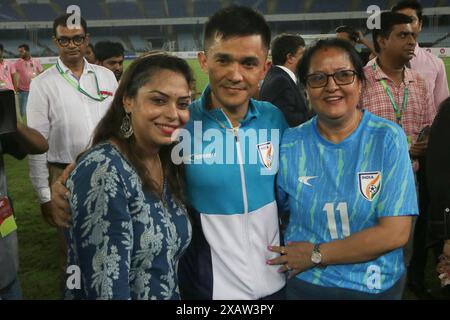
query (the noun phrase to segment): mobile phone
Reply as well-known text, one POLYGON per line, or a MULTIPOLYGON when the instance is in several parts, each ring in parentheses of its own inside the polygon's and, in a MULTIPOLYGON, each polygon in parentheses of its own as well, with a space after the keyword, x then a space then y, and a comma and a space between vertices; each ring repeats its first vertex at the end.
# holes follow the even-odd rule
POLYGON ((417 142, 421 142, 426 140, 428 137, 430 133, 431 127, 429 126, 425 126, 420 132, 417 139, 417 142))

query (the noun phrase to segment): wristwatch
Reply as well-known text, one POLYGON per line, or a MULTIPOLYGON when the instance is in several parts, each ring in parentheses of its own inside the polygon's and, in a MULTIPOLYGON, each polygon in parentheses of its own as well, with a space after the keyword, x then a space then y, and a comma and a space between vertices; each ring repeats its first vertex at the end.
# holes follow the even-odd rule
POLYGON ((311 261, 317 266, 321 264, 322 262, 322 255, 320 251, 320 244, 315 244, 315 245, 312 252, 311 257, 311 261))

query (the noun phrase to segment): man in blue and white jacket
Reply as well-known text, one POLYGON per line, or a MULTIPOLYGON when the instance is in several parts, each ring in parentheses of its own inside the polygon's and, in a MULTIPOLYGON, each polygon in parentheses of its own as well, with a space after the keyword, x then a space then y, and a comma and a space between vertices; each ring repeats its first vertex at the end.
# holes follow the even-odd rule
POLYGON ((278 168, 278 152, 281 136, 287 124, 282 113, 272 104, 251 99, 268 69, 267 55, 270 44, 270 29, 262 16, 249 8, 232 6, 221 10, 214 14, 206 24, 204 42, 205 52, 200 53, 198 58, 202 69, 208 73, 210 83, 199 100, 195 101, 190 107, 191 119, 182 133, 179 154, 185 164, 188 200, 192 207, 194 227, 192 244, 180 262, 179 271, 181 293, 183 299, 282 299, 285 285, 285 275, 277 272, 277 267, 270 266, 265 262, 274 256, 266 247, 280 244, 279 220, 275 196, 275 179, 278 168))

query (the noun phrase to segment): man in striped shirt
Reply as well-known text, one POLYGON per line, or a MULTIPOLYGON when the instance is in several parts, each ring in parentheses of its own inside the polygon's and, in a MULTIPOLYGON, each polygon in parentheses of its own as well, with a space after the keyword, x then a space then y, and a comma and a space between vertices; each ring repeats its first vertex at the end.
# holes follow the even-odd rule
POLYGON ((425 81, 416 71, 406 68, 406 64, 413 58, 416 41, 416 35, 412 30, 410 17, 399 13, 385 12, 381 14, 381 28, 373 31, 374 44, 378 57, 374 63, 366 66, 364 70, 367 80, 361 95, 360 107, 388 120, 395 122, 403 128, 410 143, 410 155, 413 160, 425 154, 427 141, 417 141, 421 129, 431 124, 435 111, 431 94, 425 81))
MULTIPOLYGON (((410 145, 409 152, 415 172, 418 168, 418 158, 423 157, 426 151, 428 141, 419 137, 420 130, 431 124, 436 112, 431 93, 425 81, 417 72, 406 67, 407 63, 413 58, 417 35, 411 27, 412 19, 408 16, 399 13, 385 12, 381 15, 381 28, 373 30, 374 45, 378 55, 375 61, 364 68, 364 72, 367 79, 366 84, 361 95, 360 107, 386 119, 393 121, 402 127, 406 134, 410 145)), ((414 223, 409 242, 405 247, 404 258, 407 268, 411 260, 414 230, 414 223)))

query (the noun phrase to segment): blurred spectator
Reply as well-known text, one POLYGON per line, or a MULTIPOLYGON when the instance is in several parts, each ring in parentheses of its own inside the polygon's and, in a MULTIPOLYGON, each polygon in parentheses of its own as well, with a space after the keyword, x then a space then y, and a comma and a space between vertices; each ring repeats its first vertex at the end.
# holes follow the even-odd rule
MULTIPOLYGON (((411 69, 417 71, 426 81, 430 88, 434 101, 433 101, 437 111, 438 107, 449 95, 448 83, 444 64, 442 59, 438 58, 424 49, 419 47, 419 43, 417 41, 415 48, 413 57, 410 62, 411 69)), ((423 23, 423 9, 420 3, 414 0, 399 1, 392 9, 392 12, 402 13, 412 18, 411 25, 414 33, 419 37, 423 23)))
POLYGON ((19 78, 18 87, 19 103, 21 118, 25 117, 26 113, 26 107, 28 99, 29 91, 31 80, 41 73, 42 73, 43 69, 39 60, 31 57, 30 52, 29 46, 27 44, 23 44, 18 47, 19 57, 15 64, 15 68, 17 72, 19 78))
MULTIPOLYGON (((47 142, 42 135, 35 130, 27 127, 17 122, 17 129, 13 132, 4 133, 3 129, 0 127, 0 300, 15 300, 23 298, 17 274, 18 268, 18 255, 17 228, 14 217, 12 206, 8 196, 5 171, 3 160, 3 154, 9 154, 18 159, 22 159, 27 154, 32 153, 36 154, 45 152, 48 148, 47 142)), ((14 113, 13 118, 5 114, 5 106, 2 102, 2 109, 1 113, 3 118, 2 125, 7 117, 15 120, 15 110, 14 99, 11 97, 11 104, 10 113, 14 113)), ((3 99, 5 92, 1 94, 3 99)))
POLYGON ((87 46, 86 51, 84 56, 89 63, 92 64, 97 64, 97 60, 95 52, 94 45, 91 43, 90 42, 87 46))
POLYGON ((0 91, 7 90, 12 90, 18 93, 18 79, 14 63, 4 60, 3 53, 4 55, 4 48, 2 44, 0 44, 0 91))
POLYGON ((425 154, 426 146, 426 141, 417 141, 421 129, 431 124, 434 115, 428 111, 434 109, 432 105, 433 101, 427 85, 417 72, 405 67, 414 55, 414 49, 416 42, 416 38, 411 26, 411 18, 404 15, 390 12, 382 12, 381 17, 381 28, 373 30, 374 45, 378 55, 372 65, 367 65, 364 69, 367 80, 361 95, 360 107, 389 120, 395 122, 403 128, 411 145, 410 150, 411 158, 416 159, 425 154))
MULTIPOLYGON (((413 252, 410 265, 408 269, 408 284, 410 288, 417 296, 429 297, 429 291, 425 285, 425 268, 427 263, 428 253, 428 246, 427 242, 428 234, 427 230, 428 210, 430 203, 430 195, 427 189, 425 166, 427 166, 425 157, 419 158, 419 169, 417 174, 419 197, 420 214, 416 222, 414 235, 413 248, 413 252)), ((435 115, 441 102, 449 96, 448 83, 445 69, 443 61, 419 46, 417 42, 414 52, 414 56, 410 62, 411 69, 417 71, 425 80, 428 86, 433 99, 433 104, 430 108, 429 113, 435 115)), ((422 29, 423 21, 423 8, 419 2, 413 0, 399 1, 391 10, 411 17, 412 20, 411 27, 418 37, 422 29)), ((438 177, 443 177, 439 174, 438 177)))
POLYGON ((283 113, 290 127, 295 127, 309 119, 308 110, 305 92, 303 87, 298 80, 298 66, 305 51, 305 41, 301 36, 290 34, 281 34, 274 39, 271 46, 272 62, 272 66, 269 70, 260 89, 259 98, 261 100, 270 102, 279 108, 283 113))
POLYGON ((433 242, 445 240, 440 261, 437 267, 442 283, 450 286, 450 165, 450 98, 448 98, 440 105, 440 110, 435 119, 431 128, 426 159, 426 168, 427 184, 430 197, 430 202, 428 224, 429 230, 428 234, 433 242))
POLYGON ((110 70, 115 74, 117 81, 119 81, 123 73, 124 52, 124 48, 121 43, 107 41, 96 43, 95 48, 95 53, 97 60, 97 64, 105 67, 110 70))
MULTIPOLYGON (((416 45, 416 36, 411 26, 412 19, 406 15, 390 12, 382 12, 381 17, 381 29, 373 29, 373 37, 374 45, 378 55, 377 59, 373 61, 372 65, 367 65, 364 69, 367 81, 361 96, 360 107, 366 109, 379 116, 395 122, 402 127, 406 134, 410 145, 409 151, 415 172, 417 172, 417 160, 425 155, 428 141, 424 135, 419 135, 422 129, 430 125, 434 116, 434 109, 432 96, 425 81, 417 72, 405 67, 414 55, 414 49, 416 45)), ((405 247, 405 265, 409 267, 413 250, 414 222, 413 221, 410 239, 405 247)))
POLYGON ((364 65, 372 58, 376 55, 373 45, 370 41, 365 38, 361 31, 357 31, 349 26, 344 25, 339 27, 335 30, 337 38, 349 41, 356 49, 356 44, 360 44, 364 45, 367 49, 361 49, 358 53, 364 65))

